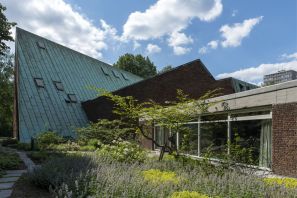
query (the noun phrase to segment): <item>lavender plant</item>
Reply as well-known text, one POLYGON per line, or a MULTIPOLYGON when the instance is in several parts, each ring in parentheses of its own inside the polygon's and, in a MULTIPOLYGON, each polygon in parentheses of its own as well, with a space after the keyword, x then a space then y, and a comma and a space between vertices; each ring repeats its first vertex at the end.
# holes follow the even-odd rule
MULTIPOLYGON (((262 197, 264 198, 295 197, 297 193, 297 188, 287 188, 284 186, 268 185, 260 178, 253 175, 245 175, 235 171, 226 170, 225 174, 217 174, 215 171, 211 174, 204 174, 203 170, 199 165, 195 166, 187 165, 175 160, 167 160, 159 161, 155 158, 147 158, 144 163, 123 163, 106 156, 99 156, 95 154, 79 157, 83 158, 88 158, 87 163, 78 157, 72 158, 70 163, 68 158, 59 159, 59 168, 67 164, 65 169, 61 170, 51 171, 50 177, 47 177, 51 186, 51 192, 56 197, 70 198, 79 197, 129 197, 142 198, 169 197, 183 191, 196 192, 211 197, 245 198, 262 197), (179 178, 183 178, 182 182, 164 182, 157 185, 144 178, 143 172, 153 169, 173 173, 179 178), (62 178, 59 182, 53 183, 58 178, 62 178), (65 176, 67 171, 67 177, 61 177, 61 174, 65 176)), ((52 163, 57 163, 58 161, 51 161, 45 166, 38 170, 41 173, 55 168, 52 163)), ((33 172, 32 181, 36 177, 33 172)))

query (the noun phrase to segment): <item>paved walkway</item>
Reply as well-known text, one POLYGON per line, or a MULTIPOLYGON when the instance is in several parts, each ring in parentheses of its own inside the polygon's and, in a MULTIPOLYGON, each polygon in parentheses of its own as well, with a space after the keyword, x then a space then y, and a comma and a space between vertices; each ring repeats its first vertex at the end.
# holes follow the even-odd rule
POLYGON ((21 159, 25 164, 27 168, 27 170, 12 170, 6 171, 6 174, 1 178, 0 179, 0 198, 6 198, 10 197, 11 194, 13 189, 12 189, 15 182, 20 178, 22 174, 28 171, 30 172, 31 171, 36 167, 34 163, 31 159, 27 157, 26 153, 21 151, 19 151, 15 153, 18 153, 21 159))

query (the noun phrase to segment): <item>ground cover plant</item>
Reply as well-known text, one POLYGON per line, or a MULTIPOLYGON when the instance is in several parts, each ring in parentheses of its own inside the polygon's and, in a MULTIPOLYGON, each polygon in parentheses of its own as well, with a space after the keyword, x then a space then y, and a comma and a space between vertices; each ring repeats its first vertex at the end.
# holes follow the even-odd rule
POLYGON ((0 170, 8 170, 19 169, 22 164, 22 162, 17 153, 9 151, 10 152, 6 151, 5 152, 0 149, 0 170))
POLYGON ((146 198, 161 197, 242 197, 250 198, 255 197, 269 197, 273 198, 286 197, 294 197, 297 193, 297 188, 288 188, 283 185, 267 185, 266 181, 256 176, 243 174, 236 171, 227 170, 222 174, 216 171, 215 167, 210 171, 206 172, 199 163, 183 163, 177 160, 173 157, 167 157, 162 161, 158 161, 157 157, 147 158, 142 162, 137 161, 126 162, 122 162, 115 158, 95 153, 85 153, 83 154, 70 154, 63 157, 54 158, 46 162, 41 168, 36 170, 29 175, 30 181, 36 185, 45 189, 49 189, 52 194, 57 197, 86 197, 90 196, 95 197, 142 197, 146 198))

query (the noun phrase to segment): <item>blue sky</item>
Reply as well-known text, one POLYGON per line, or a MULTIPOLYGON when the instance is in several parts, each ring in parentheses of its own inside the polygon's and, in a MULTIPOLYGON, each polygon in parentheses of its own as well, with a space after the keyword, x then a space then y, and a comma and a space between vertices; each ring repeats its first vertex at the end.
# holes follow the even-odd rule
POLYGON ((227 0, 143 0, 102 0, 98 1, 92 0, 87 1, 83 0, 26 0, 22 1, 12 0, 0 0, 8 8, 7 13, 9 19, 17 22, 20 27, 65 45, 109 63, 114 63, 121 54, 128 53, 141 54, 149 57, 159 69, 167 65, 177 66, 198 58, 202 60, 213 75, 218 78, 231 76, 257 84, 261 83, 263 74, 275 72, 282 69, 297 69, 297 1, 293 0, 282 1, 256 0, 243 1, 227 0))

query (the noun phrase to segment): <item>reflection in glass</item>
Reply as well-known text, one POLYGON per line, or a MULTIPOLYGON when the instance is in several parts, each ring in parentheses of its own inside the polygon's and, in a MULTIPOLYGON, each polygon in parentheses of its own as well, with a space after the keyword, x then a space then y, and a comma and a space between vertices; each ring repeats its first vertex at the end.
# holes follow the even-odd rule
POLYGON ((210 157, 215 157, 220 158, 220 155, 227 152, 226 145, 227 147, 227 122, 217 122, 213 123, 202 123, 201 125, 200 142, 201 150, 201 154, 205 156, 209 151, 213 156, 210 157))

